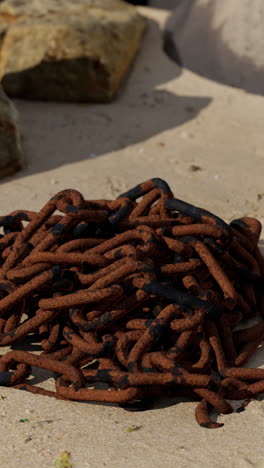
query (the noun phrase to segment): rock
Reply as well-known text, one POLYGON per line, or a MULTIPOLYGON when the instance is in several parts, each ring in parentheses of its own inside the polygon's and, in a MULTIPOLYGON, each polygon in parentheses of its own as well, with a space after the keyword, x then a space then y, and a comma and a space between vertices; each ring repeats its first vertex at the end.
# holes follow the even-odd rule
POLYGON ((4 88, 9 96, 22 97, 30 99, 66 101, 111 101, 133 62, 146 26, 146 22, 133 6, 118 0, 5 0, 0 6, 0 75, 4 88))
POLYGON ((7 177, 23 167, 23 161, 21 145, 20 134, 18 127, 18 113, 12 102, 7 98, 0 85, 0 178, 7 177))
POLYGON ((263 53, 264 45, 264 0, 177 0, 176 7, 166 27, 166 33, 172 39, 184 66, 208 78, 255 93, 264 94, 264 57, 263 53))

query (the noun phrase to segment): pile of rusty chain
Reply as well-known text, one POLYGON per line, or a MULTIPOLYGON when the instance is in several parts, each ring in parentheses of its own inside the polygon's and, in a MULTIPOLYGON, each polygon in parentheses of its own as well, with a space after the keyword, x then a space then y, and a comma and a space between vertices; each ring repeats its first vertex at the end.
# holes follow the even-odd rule
POLYGON ((14 348, 0 357, 0 384, 68 400, 114 402, 131 409, 143 408, 160 396, 182 396, 199 400, 195 417, 201 426, 213 428, 222 426, 209 418, 209 410, 213 407, 220 414, 232 413, 232 408, 228 401, 254 398, 264 390, 264 369, 242 368, 254 353, 264 337, 264 260, 257 246, 262 226, 256 219, 246 217, 227 224, 212 213, 174 198, 169 186, 160 179, 153 179, 139 185, 112 201, 104 200, 87 201, 76 190, 65 190, 57 194, 38 212, 18 210, 0 218, 3 233, 0 239, 1 266, 0 271, 0 345, 14 348), (55 376, 55 391, 49 391, 31 383, 32 366, 52 371, 55 376), (41 344, 41 354, 24 351, 25 344, 41 344), (252 317, 257 321, 255 325, 245 328, 244 322, 252 317))

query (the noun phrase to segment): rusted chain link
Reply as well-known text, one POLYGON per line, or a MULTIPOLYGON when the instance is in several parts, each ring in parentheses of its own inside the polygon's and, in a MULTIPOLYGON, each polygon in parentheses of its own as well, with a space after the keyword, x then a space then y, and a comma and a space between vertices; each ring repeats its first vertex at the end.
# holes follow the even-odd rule
POLYGON ((196 410, 196 419, 202 427, 217 428, 223 425, 210 420, 209 411, 212 407, 220 414, 227 414, 233 411, 227 400, 246 399, 254 398, 264 390, 264 369, 243 368, 264 338, 264 260, 258 247, 261 225, 258 220, 247 217, 236 220, 228 224, 211 213, 175 198, 167 184, 160 179, 152 179, 133 188, 114 200, 86 200, 76 190, 64 190, 53 197, 38 213, 26 210, 18 210, 0 218, 0 226, 3 232, 0 236, 0 346, 16 346, 0 358, 0 384, 62 399, 112 402, 128 409, 142 409, 149 406, 153 398, 165 396, 186 396, 200 401, 196 410), (43 389, 29 381, 33 365, 56 374, 54 391, 43 389), (41 355, 24 351, 26 344, 33 343, 42 346, 41 355), (254 317, 258 322, 244 329, 243 321, 254 317), (103 383, 107 388, 103 390, 96 386, 103 383))

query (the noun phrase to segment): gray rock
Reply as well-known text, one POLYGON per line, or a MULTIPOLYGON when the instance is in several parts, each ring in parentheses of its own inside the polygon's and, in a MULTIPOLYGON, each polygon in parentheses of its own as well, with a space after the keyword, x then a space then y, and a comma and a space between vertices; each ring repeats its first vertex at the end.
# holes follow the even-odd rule
POLYGON ((233 86, 242 88, 253 93, 264 94, 264 30, 263 26, 264 20, 264 0, 177 0, 175 9, 166 27, 166 33, 177 49, 181 61, 185 67, 208 78, 233 86))
POLYGON ((108 101, 112 99, 131 66, 139 47, 146 25, 145 19, 137 13, 135 7, 119 0, 5 0, 0 6, 0 75, 4 88, 9 96, 23 97, 30 99, 68 101, 108 101))
POLYGON ((18 127, 18 113, 12 102, 7 98, 0 85, 0 178, 7 177, 23 167, 23 161, 20 134, 18 127))

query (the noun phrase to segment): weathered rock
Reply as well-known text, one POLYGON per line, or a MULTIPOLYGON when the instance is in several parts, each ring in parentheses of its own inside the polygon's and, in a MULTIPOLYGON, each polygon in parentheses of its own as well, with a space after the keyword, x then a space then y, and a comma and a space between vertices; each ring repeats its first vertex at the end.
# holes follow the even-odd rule
POLYGON ((264 94, 264 30, 263 26, 264 20, 264 0, 177 0, 175 9, 167 25, 166 37, 170 34, 169 38, 174 42, 183 65, 208 78, 216 80, 232 86, 239 87, 255 93, 264 94))
POLYGON ((0 178, 10 175, 23 167, 23 161, 21 145, 20 134, 18 127, 18 113, 12 102, 7 98, 0 85, 0 178))
POLYGON ((11 96, 42 100, 89 101, 108 101, 112 99, 133 62, 146 26, 146 22, 133 6, 118 0, 5 0, 0 6, 0 76, 5 90, 11 96))

